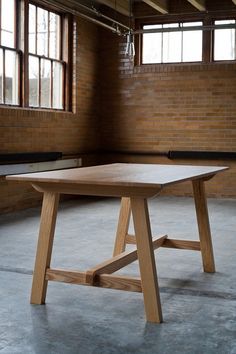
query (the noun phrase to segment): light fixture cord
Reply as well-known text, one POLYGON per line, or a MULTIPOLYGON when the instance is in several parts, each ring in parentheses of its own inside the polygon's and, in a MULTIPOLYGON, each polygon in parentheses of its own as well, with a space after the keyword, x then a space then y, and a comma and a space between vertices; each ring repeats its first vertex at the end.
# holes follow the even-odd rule
POLYGON ((132 26, 131 21, 132 23, 131 19, 132 21, 132 0, 130 0, 129 3, 129 25, 130 31, 131 33, 132 26))
MULTIPOLYGON (((118 17, 117 19, 117 0, 115 0, 115 21, 117 21, 118 17)), ((118 31, 118 26, 116 22, 116 26, 115 25, 116 28, 117 33, 118 31)))

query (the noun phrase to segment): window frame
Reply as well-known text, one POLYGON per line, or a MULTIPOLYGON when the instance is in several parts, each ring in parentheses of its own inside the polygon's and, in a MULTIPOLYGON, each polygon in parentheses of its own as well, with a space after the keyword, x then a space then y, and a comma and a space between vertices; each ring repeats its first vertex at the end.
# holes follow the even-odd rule
MULTIPOLYGON (((29 56, 33 57, 38 58, 39 62, 39 71, 38 102, 37 106, 30 105, 28 101, 28 107, 34 109, 60 110, 65 110, 65 85, 66 67, 66 63, 63 59, 63 16, 57 11, 53 10, 49 7, 40 5, 34 1, 29 1, 28 6, 28 12, 30 5, 34 5, 36 9, 35 34, 35 53, 31 53, 29 50, 29 39, 28 42, 27 55, 28 59, 26 65, 30 64, 29 63, 29 56), (49 32, 49 26, 48 29, 48 38, 47 51, 47 55, 41 54, 37 54, 38 43, 37 32, 37 27, 38 21, 37 13, 39 8, 40 8, 48 12, 48 14, 53 13, 60 16, 60 36, 59 40, 60 44, 59 53, 59 59, 53 58, 49 56, 49 37, 50 39, 49 32), (62 78, 62 108, 53 108, 53 95, 54 91, 53 86, 53 63, 57 62, 61 64, 63 69, 62 78), (50 61, 50 79, 51 77, 50 84, 50 107, 46 107, 41 105, 42 94, 42 90, 41 63, 43 59, 50 61)), ((29 74, 28 76, 28 100, 29 98, 29 74)), ((29 37, 29 29, 27 35, 29 37)), ((49 15, 48 17, 48 24, 49 22, 49 15)), ((29 13, 27 18, 29 19, 29 13)), ((28 22, 28 28, 29 26, 29 21, 28 22)))
MULTIPOLYGON (((136 55, 134 61, 134 66, 150 66, 154 65, 158 66, 171 65, 179 66, 188 65, 197 65, 206 64, 213 63, 211 64, 230 63, 236 63, 236 59, 234 60, 214 60, 214 30, 212 31, 203 31, 202 50, 202 61, 192 62, 185 62, 163 63, 156 63, 144 64, 142 63, 143 49, 142 34, 135 36, 135 43, 136 55)), ((205 26, 209 25, 213 25, 215 21, 219 20, 223 20, 236 19, 236 10, 232 11, 222 11, 219 15, 219 13, 213 11, 206 14, 199 14, 201 13, 192 14, 189 16, 184 14, 180 15, 173 14, 171 17, 171 21, 166 15, 155 16, 144 19, 140 18, 135 21, 135 29, 140 30, 142 29, 144 25, 167 24, 167 23, 188 22, 201 21, 205 26)))
POLYGON ((2 98, 3 102, 0 105, 1 106, 16 107, 20 107, 22 102, 22 89, 21 85, 22 79, 21 71, 22 65, 22 52, 19 48, 18 43, 19 43, 18 24, 18 1, 14 0, 14 45, 13 47, 9 47, 1 44, 2 36, 1 16, 2 0, 0 0, 0 47, 3 51, 3 71, 2 76, 3 74, 2 83, 2 98), (5 55, 6 51, 11 51, 15 53, 18 57, 18 104, 8 103, 4 102, 6 101, 6 85, 5 64, 5 55))
MULTIPOLYGON (((72 95, 73 86, 72 82, 73 64, 73 39, 71 35, 73 32, 73 15, 69 13, 61 12, 54 6, 48 5, 45 6, 40 0, 15 0, 15 17, 14 21, 15 27, 15 36, 14 40, 15 44, 15 48, 0 46, 3 48, 16 51, 19 56, 18 76, 19 78, 18 84, 19 100, 19 104, 0 103, 0 107, 17 108, 36 110, 68 112, 72 112, 72 95), (63 108, 54 108, 52 105, 53 101, 51 101, 51 107, 33 106, 29 106, 29 72, 28 67, 29 59, 29 55, 35 56, 34 54, 29 52, 29 42, 28 38, 29 20, 29 5, 32 4, 45 10, 59 15, 61 19, 60 24, 60 30, 61 34, 60 39, 60 60, 36 54, 40 59, 47 59, 62 63, 63 68, 62 91, 63 108)), ((51 91, 51 96, 54 94, 51 91)))
MULTIPOLYGON (((215 45, 215 31, 216 30, 212 31, 212 62, 217 63, 232 63, 236 62, 236 42, 235 45, 235 59, 220 59, 216 60, 215 57, 214 53, 215 45)), ((233 17, 231 14, 231 16, 214 18, 212 20, 212 24, 215 24, 216 21, 221 21, 234 20, 236 26, 236 13, 233 17)), ((236 41, 236 27, 235 29, 235 43, 236 41)))
MULTIPOLYGON (((143 33, 141 36, 141 40, 142 50, 140 59, 141 63, 141 65, 147 65, 174 64, 185 64, 198 63, 202 63, 203 59, 203 30, 202 33, 202 45, 201 60, 193 61, 183 61, 183 56, 184 48, 183 43, 184 45, 183 39, 184 41, 183 35, 184 31, 180 31, 175 33, 181 33, 181 61, 172 61, 174 62, 169 61, 165 61, 149 63, 143 63, 143 33)), ((184 21, 170 21, 163 23, 147 24, 143 24, 142 27, 143 30, 144 26, 151 25, 161 25, 162 27, 166 25, 176 24, 183 28, 185 23, 196 22, 202 22, 202 26, 203 25, 203 21, 199 20, 190 21, 186 20, 184 21)), ((164 39, 163 32, 162 33, 162 41, 161 56, 163 60, 163 54, 164 42, 163 37, 164 39)), ((164 33, 172 33, 168 31, 164 33)))

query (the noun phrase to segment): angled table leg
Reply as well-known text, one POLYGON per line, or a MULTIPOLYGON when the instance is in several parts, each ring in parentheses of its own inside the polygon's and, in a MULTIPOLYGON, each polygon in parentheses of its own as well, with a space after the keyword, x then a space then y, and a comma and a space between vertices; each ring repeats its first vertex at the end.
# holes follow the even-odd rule
POLYGON ((130 198, 124 197, 121 200, 121 204, 119 217, 117 230, 115 244, 113 253, 113 257, 125 251, 126 241, 126 236, 128 232, 129 225, 131 213, 130 200, 130 198))
POLYGON ((46 269, 50 267, 51 256, 53 244, 54 234, 56 221, 57 211, 59 199, 59 194, 46 192, 44 194, 43 201, 41 217, 39 235, 36 256, 32 287, 31 298, 31 304, 41 304, 45 303, 46 294, 48 281, 45 278, 46 269))
POLYGON ((138 258, 140 271, 142 288, 147 321, 159 323, 163 321, 162 317, 162 313, 156 268, 154 254, 150 224, 147 202, 147 200, 142 198, 131 198, 131 206, 133 218, 137 247, 138 258))
POLYGON ((205 192, 204 180, 193 180, 192 185, 193 183, 193 188, 195 203, 196 212, 198 224, 201 251, 204 271, 212 273, 215 272, 214 256, 213 251, 210 227, 208 213, 207 202, 205 192))

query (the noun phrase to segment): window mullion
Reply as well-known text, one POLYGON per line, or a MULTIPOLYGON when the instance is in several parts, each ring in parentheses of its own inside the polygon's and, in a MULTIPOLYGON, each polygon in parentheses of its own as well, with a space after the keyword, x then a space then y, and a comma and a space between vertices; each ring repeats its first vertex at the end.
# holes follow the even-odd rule
MULTIPOLYGON (((0 18, 0 46, 1 44, 2 31, 1 30, 2 26, 1 21, 2 23, 1 19, 1 15, 0 18)), ((2 12, 2 0, 0 0, 0 15, 2 12)))
POLYGON ((5 101, 6 97, 6 93, 5 91, 6 87, 6 83, 5 70, 5 49, 3 49, 3 102, 5 105, 6 99, 5 101))
POLYGON ((47 51, 47 56, 50 57, 50 12, 48 12, 48 36, 47 51))
MULTIPOLYGON (((161 63, 163 63, 163 41, 164 43, 163 37, 164 33, 162 31, 161 36, 161 63)), ((163 29, 163 24, 162 27, 163 29)))
POLYGON ((51 97, 51 108, 53 108, 53 88, 54 90, 53 85, 53 60, 51 60, 51 73, 50 77, 51 81, 50 83, 51 97))
MULTIPOLYGON (((236 29, 234 29, 234 42, 235 46, 234 51, 234 60, 236 60, 236 29)), ((235 22, 236 24, 236 19, 235 22)))
POLYGON ((38 86, 39 93, 39 97, 38 99, 39 107, 41 107, 41 58, 39 58, 39 85, 38 83, 39 87, 38 86))
MULTIPOLYGON (((202 34, 203 38, 202 39, 202 60, 204 63, 208 63, 212 61, 213 53, 213 31, 203 31, 202 34)), ((212 20, 209 18, 205 18, 203 22, 203 26, 212 25, 212 20)))
POLYGON ((29 66, 28 68, 29 62, 28 56, 29 48, 29 34, 28 36, 29 28, 29 4, 28 0, 26 0, 20 5, 22 6, 21 11, 21 23, 22 27, 21 34, 21 47, 24 52, 23 55, 23 77, 22 98, 22 103, 23 107, 29 107, 29 66))
POLYGON ((65 69, 65 63, 63 63, 62 68, 62 93, 61 91, 62 97, 62 103, 63 109, 65 109, 66 101, 66 84, 65 69))
POLYGON ((17 50, 18 48, 18 30, 17 32, 18 25, 17 27, 18 21, 18 15, 17 17, 18 9, 18 2, 15 1, 14 4, 14 30, 13 28, 14 34, 14 46, 17 50))
POLYGON ((63 29, 63 25, 61 17, 60 18, 60 36, 59 41, 60 45, 59 52, 60 58, 59 58, 60 60, 64 59, 63 56, 63 42, 65 42, 64 38, 62 37, 65 36, 64 30, 63 29))
POLYGON ((39 53, 38 52, 37 44, 38 30, 37 32, 38 24, 38 9, 36 5, 35 12, 35 54, 39 53))

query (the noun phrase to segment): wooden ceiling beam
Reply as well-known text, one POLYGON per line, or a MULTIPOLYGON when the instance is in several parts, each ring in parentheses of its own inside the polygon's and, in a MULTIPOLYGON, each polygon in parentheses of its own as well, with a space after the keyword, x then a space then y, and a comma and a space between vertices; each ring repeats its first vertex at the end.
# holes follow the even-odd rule
MULTIPOLYGON (((200 11, 206 11, 205 0, 186 0, 190 3, 196 8, 200 11)), ((236 0, 232 0, 235 1, 236 1, 236 0)))
POLYGON ((155 9, 156 10, 162 13, 163 14, 167 14, 168 12, 167 0, 143 0, 143 2, 144 2, 155 9))
POLYGON ((97 0, 98 3, 105 5, 109 7, 126 16, 130 16, 129 1, 125 0, 97 0))

